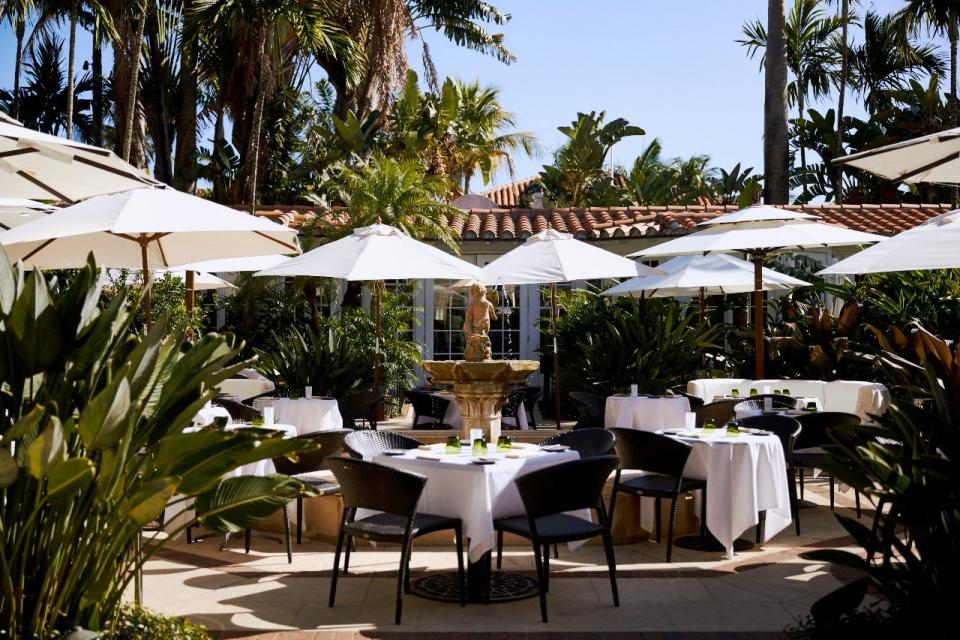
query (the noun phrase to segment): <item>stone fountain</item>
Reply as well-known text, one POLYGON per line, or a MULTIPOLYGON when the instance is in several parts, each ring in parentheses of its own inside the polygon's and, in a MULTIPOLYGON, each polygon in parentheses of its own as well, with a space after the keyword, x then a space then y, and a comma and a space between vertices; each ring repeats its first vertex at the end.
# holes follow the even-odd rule
POLYGON ((497 319, 494 305, 486 297, 485 286, 474 284, 471 288, 471 302, 467 309, 463 330, 466 336, 466 347, 463 360, 427 361, 423 363, 424 370, 431 375, 433 383, 452 385, 454 394, 461 408, 462 418, 462 437, 468 441, 471 429, 481 428, 488 443, 496 443, 501 431, 501 409, 506 399, 510 385, 524 383, 530 374, 538 370, 539 362, 527 360, 493 360, 489 334, 491 320, 497 319))

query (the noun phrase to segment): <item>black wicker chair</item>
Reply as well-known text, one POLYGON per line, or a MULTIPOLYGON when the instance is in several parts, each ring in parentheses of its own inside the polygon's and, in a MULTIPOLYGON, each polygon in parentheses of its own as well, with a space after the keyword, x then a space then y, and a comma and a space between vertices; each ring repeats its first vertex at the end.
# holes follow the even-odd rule
POLYGON ((434 393, 413 390, 407 392, 406 396, 413 408, 413 429, 453 429, 443 421, 450 404, 450 400, 434 393), (429 418, 430 422, 420 422, 424 418, 429 418))
MULTIPOLYGON (((340 488, 325 463, 325 457, 341 455, 345 436, 352 432, 348 430, 328 430, 296 436, 298 439, 311 442, 318 448, 297 454, 297 461, 292 461, 286 457, 275 458, 273 462, 277 472, 291 476, 318 491, 320 496, 332 495, 339 492, 340 488)), ((302 542, 303 497, 299 495, 296 500, 296 542, 299 546, 302 542)))
POLYGON ((666 436, 638 430, 617 428, 612 430, 616 437, 616 450, 621 462, 616 474, 610 502, 610 519, 613 520, 617 495, 622 492, 640 496, 646 496, 655 498, 655 532, 657 543, 661 542, 661 500, 667 498, 671 500, 671 514, 668 529, 666 561, 671 562, 672 555, 673 535, 678 499, 681 493, 699 490, 703 492, 701 503, 701 529, 705 531, 706 497, 706 481, 682 477, 684 468, 693 446, 666 436), (648 472, 621 482, 622 470, 636 470, 648 472))
POLYGON ((708 403, 694 410, 696 414, 696 427, 702 427, 707 418, 713 418, 717 425, 721 426, 734 419, 735 415, 734 407, 740 400, 722 400, 716 402, 708 403))
POLYGON ((528 426, 534 430, 537 428, 537 424, 534 414, 534 409, 542 394, 542 390, 538 387, 532 386, 520 387, 525 391, 524 406, 527 417, 528 426))
POLYGON ((734 414, 738 411, 753 411, 761 413, 765 411, 766 399, 771 400, 770 405, 773 411, 791 410, 796 409, 796 399, 790 397, 777 394, 761 394, 763 395, 752 396, 741 400, 734 405, 734 414))
POLYGON ((512 425, 502 421, 501 428, 504 430, 514 430, 519 429, 520 422, 519 417, 521 409, 526 400, 526 392, 522 389, 517 389, 508 393, 506 400, 501 410, 501 414, 503 418, 510 418, 513 420, 512 425))
POLYGON ((223 407, 230 415, 233 420, 248 422, 252 422, 254 419, 262 417, 262 412, 237 400, 225 397, 217 397, 212 400, 212 404, 223 407))
MULTIPOLYGON (((853 414, 838 412, 813 412, 797 417, 803 429, 797 440, 794 451, 794 463, 800 473, 800 498, 804 496, 804 469, 809 468, 823 469, 826 461, 826 454, 823 445, 832 444, 831 431, 853 428, 860 425, 860 418, 853 414)), ((830 509, 834 509, 835 497, 835 480, 831 474, 829 481, 830 509)), ((861 517, 860 493, 855 490, 855 502, 857 517, 861 517)))
POLYGON ((542 622, 548 622, 546 594, 549 590, 549 545, 588 539, 602 536, 613 597, 614 606, 620 606, 616 580, 616 564, 609 523, 602 506, 602 490, 609 475, 617 466, 617 458, 613 456, 601 456, 587 459, 572 461, 536 470, 519 477, 515 481, 527 515, 494 520, 494 525, 498 532, 504 531, 530 539, 533 548, 537 571, 542 622), (597 524, 567 513, 584 509, 596 510, 597 524))
POLYGON ((368 428, 376 430, 377 426, 377 410, 383 399, 382 394, 372 391, 364 391, 337 398, 338 409, 343 421, 344 426, 351 429, 358 429, 357 421, 360 421, 360 428, 368 428))
POLYGON ((369 460, 385 451, 392 449, 415 449, 423 443, 409 436, 387 431, 356 431, 347 434, 344 440, 344 449, 352 457, 359 459, 369 460))
POLYGON ((367 540, 400 543, 401 555, 396 598, 395 623, 400 625, 402 612, 402 596, 409 588, 409 567, 412 540, 428 533, 450 529, 454 530, 458 563, 461 606, 466 606, 466 596, 461 519, 416 512, 416 508, 427 480, 424 476, 364 461, 334 457, 326 461, 340 484, 344 503, 344 508, 334 557, 335 563, 330 589, 329 606, 334 606, 340 567, 340 557, 345 545, 347 550, 343 571, 347 574, 349 567, 349 551, 352 539, 357 537, 367 540), (356 519, 356 511, 361 508, 379 512, 364 518, 356 519))
POLYGON ((576 406, 578 415, 578 420, 573 429, 590 428, 604 428, 605 410, 606 399, 604 397, 584 392, 571 392, 569 396, 576 406))
MULTIPOLYGON (((792 417, 776 415, 763 415, 744 418, 738 422, 741 427, 766 430, 772 432, 780 439, 785 458, 791 514, 795 527, 796 535, 800 536, 800 526, 799 511, 797 507, 796 474, 793 455, 796 440, 802 429, 800 422, 792 417)), ((765 520, 765 513, 760 513, 760 521, 756 529, 756 541, 758 545, 761 541, 762 530, 765 520)))
POLYGON ((677 394, 687 398, 690 406, 691 411, 695 411, 704 406, 705 402, 702 398, 688 393, 681 393, 677 394))

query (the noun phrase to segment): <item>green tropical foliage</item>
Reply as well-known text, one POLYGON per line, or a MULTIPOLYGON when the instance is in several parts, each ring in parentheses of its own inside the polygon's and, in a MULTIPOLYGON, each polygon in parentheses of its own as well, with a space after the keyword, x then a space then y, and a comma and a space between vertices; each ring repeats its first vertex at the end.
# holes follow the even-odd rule
POLYGON ((298 482, 282 476, 223 478, 229 471, 256 460, 293 454, 305 446, 269 430, 208 428, 194 433, 183 433, 199 409, 216 395, 218 383, 248 364, 237 360, 230 335, 209 334, 189 344, 182 329, 168 330, 166 317, 159 318, 150 334, 134 334, 130 329, 135 317, 120 294, 102 309, 98 270, 92 261, 69 282, 12 269, 4 255, 0 261, 0 339, 5 353, 0 396, 0 596, 0 624, 12 637, 44 637, 79 626, 99 631, 108 627, 136 570, 166 542, 160 538, 151 540, 142 553, 133 553, 143 526, 159 517, 168 504, 177 512, 187 512, 186 522, 218 531, 238 531, 280 508, 287 500, 309 490, 298 482))

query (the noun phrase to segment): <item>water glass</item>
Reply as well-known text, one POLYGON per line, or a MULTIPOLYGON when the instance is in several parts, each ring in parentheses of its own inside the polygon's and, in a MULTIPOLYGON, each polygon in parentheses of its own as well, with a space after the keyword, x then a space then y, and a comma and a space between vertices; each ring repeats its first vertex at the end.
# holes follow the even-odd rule
POLYGON ((705 419, 703 426, 703 430, 708 433, 712 432, 716 429, 717 425, 715 419, 711 417, 705 419))
POLYGON ((498 439, 497 446, 498 449, 507 450, 512 449, 512 442, 510 436, 506 435, 500 435, 498 439))
POLYGON ((755 396, 759 395, 758 392, 759 391, 755 388, 750 388, 749 393, 750 396, 755 396))
POLYGON ((816 412, 818 411, 816 402, 815 401, 811 401, 807 403, 806 407, 806 411, 812 413, 816 412))
POLYGON ((738 436, 740 432, 737 423, 733 421, 729 421, 726 426, 726 435, 732 437, 738 436))
POLYGON ((264 423, 268 426, 274 425, 275 415, 275 407, 269 406, 263 408, 263 417, 264 423))
POLYGON ((730 394, 732 398, 738 398, 740 397, 740 393, 738 389, 733 389, 730 394))
POLYGON ((790 390, 786 388, 785 387, 782 391, 782 395, 787 396, 791 396, 790 390))
POLYGON ((458 436, 449 436, 446 441, 446 453, 451 454, 459 454, 461 451, 461 446, 460 441, 458 436))
POLYGON ((479 456, 485 454, 487 451, 487 446, 485 441, 482 437, 474 440, 472 447, 472 454, 475 456, 479 456))
POLYGON ((694 412, 685 412, 685 429, 690 431, 696 428, 696 420, 697 414, 694 412))
POLYGON ((638 385, 636 384, 631 384, 630 387, 630 397, 637 397, 638 395, 638 385))
POLYGON ((312 392, 312 386, 305 386, 305 388, 304 397, 307 399, 311 399, 313 395, 312 392))
POLYGON ((472 443, 479 439, 483 439, 483 433, 482 429, 478 428, 471 428, 469 432, 469 439, 471 443, 472 443))

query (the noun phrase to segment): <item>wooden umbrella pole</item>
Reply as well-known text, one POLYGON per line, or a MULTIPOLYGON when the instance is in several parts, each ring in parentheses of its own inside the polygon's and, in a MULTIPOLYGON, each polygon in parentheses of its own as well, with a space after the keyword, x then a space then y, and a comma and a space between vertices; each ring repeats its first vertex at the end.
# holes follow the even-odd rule
POLYGON ((185 278, 186 288, 186 300, 185 300, 189 321, 192 322, 193 320, 195 304, 195 272, 187 269, 185 278))
POLYGON ((557 332, 557 317, 556 292, 556 283, 551 283, 551 323, 552 329, 553 353, 554 401, 555 418, 556 428, 560 429, 561 424, 560 407, 561 407, 560 394, 559 362, 557 332))
POLYGON ((754 322, 755 344, 755 370, 757 379, 764 379, 765 352, 764 343, 764 319, 763 306, 762 275, 763 253, 753 253, 754 273, 754 322))
POLYGON ((141 255, 143 276, 144 288, 144 309, 146 321, 146 327, 148 332, 152 330, 152 317, 151 300, 150 277, 150 273, 148 261, 148 240, 142 234, 139 240, 141 250, 141 255))
POLYGON ((379 393, 379 380, 381 337, 381 298, 380 291, 381 281, 374 281, 374 288, 375 342, 375 355, 373 381, 373 390, 379 393))
POLYGON ((705 292, 704 287, 700 287, 699 292, 699 318, 700 324, 703 324, 705 319, 705 292))

